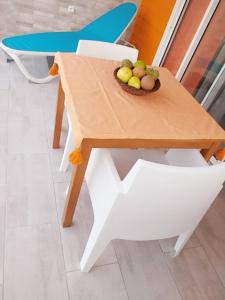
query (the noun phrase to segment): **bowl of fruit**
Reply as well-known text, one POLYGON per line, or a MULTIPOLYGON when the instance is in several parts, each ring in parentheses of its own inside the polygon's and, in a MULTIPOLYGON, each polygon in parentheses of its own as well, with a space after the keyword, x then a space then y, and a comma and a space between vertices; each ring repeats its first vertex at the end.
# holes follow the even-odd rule
POLYGON ((159 90, 160 86, 159 73, 157 69, 151 68, 146 67, 145 61, 140 60, 136 61, 134 64, 128 59, 124 59, 121 63, 120 67, 116 68, 114 71, 114 76, 117 82, 118 82, 122 89, 131 94, 139 96, 154 92, 159 90))

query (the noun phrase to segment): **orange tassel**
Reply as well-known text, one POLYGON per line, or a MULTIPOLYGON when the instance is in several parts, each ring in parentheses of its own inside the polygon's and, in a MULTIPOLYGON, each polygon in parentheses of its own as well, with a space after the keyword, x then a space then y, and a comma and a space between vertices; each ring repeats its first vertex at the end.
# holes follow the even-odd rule
POLYGON ((225 148, 223 149, 218 150, 215 154, 216 159, 222 161, 223 161, 223 160, 225 156, 225 148))
POLYGON ((69 155, 69 162, 74 165, 79 164, 81 164, 83 162, 83 158, 81 153, 80 148, 75 149, 77 150, 72 151, 69 155))
POLYGON ((58 75, 58 65, 55 63, 53 63, 53 64, 49 70, 48 74, 52 76, 54 76, 58 75))

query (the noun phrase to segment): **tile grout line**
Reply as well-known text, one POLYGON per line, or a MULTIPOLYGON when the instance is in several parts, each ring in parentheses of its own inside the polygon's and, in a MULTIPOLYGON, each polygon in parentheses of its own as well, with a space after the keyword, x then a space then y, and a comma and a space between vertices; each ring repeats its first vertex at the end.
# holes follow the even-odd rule
POLYGON ((118 259, 117 253, 114 246, 113 241, 112 242, 111 240, 112 244, 114 250, 118 265, 121 275, 123 283, 127 296, 128 300, 130 300, 130 299, 127 287, 126 286, 125 280, 123 275, 119 260, 118 259))
MULTIPOLYGON (((208 255, 208 254, 203 244, 202 247, 202 248, 208 260, 208 261, 212 268, 215 272, 217 276, 219 281, 224 289, 225 291, 225 286, 222 279, 221 278, 215 267, 213 263, 208 255)), ((196 234, 197 236, 197 233, 196 234)))
MULTIPOLYGON (((44 124, 45 137, 47 140, 48 158, 50 169, 51 178, 53 191, 55 207, 57 219, 57 230, 59 235, 59 239, 61 252, 63 263, 64 272, 66 284, 67 292, 68 299, 70 300, 69 286, 68 281, 67 275, 65 262, 65 258, 63 248, 62 238, 60 226, 60 220, 57 207, 56 194, 54 181, 52 165, 50 154, 50 145, 48 141, 48 136, 46 122, 45 113, 44 115, 43 101, 41 105, 44 124)), ((43 97, 43 93, 41 89, 41 98, 43 97)))
POLYGON ((8 227, 5 229, 9 230, 13 230, 27 228, 38 227, 50 225, 56 225, 58 224, 57 220, 56 222, 51 222, 31 224, 24 225, 20 225, 16 226, 18 225, 12 227, 8 227))
MULTIPOLYGON (((188 246, 188 248, 183 247, 185 248, 182 250, 185 250, 197 248, 203 245, 199 244, 199 245, 193 246, 188 246)), ((162 247, 159 241, 160 240, 156 240, 159 242, 159 246, 163 254, 166 255, 167 252, 164 252, 162 247)), ((199 242, 200 244, 200 241, 199 242)))
POLYGON ((2 273, 3 271, 2 277, 3 275, 2 290, 2 300, 4 300, 5 292, 5 280, 6 260, 6 222, 7 214, 8 186, 8 146, 9 126, 9 92, 11 89, 11 79, 10 74, 11 70, 10 65, 8 66, 9 72, 8 71, 9 81, 7 97, 7 118, 6 141, 6 146, 7 144, 6 151, 6 164, 5 177, 6 193, 4 203, 4 229, 3 248, 3 268, 2 273))
MULTIPOLYGON (((206 251, 203 245, 199 245, 199 246, 194 247, 186 249, 183 249, 183 251, 188 251, 190 249, 190 250, 193 249, 201 248, 204 252, 208 261, 209 264, 215 272, 216 276, 217 274, 218 280, 221 284, 222 287, 225 291, 225 286, 224 286, 222 281, 216 270, 214 266, 211 262, 211 261, 208 256, 206 251)), ((175 278, 173 276, 173 274, 172 274, 168 265, 168 264, 167 262, 168 269, 179 292, 180 295, 180 291, 178 287, 177 286, 175 278)), ((183 299, 185 299, 182 296, 180 297, 183 299)))
MULTIPOLYGON (((178 293, 181 299, 181 300, 185 300, 185 298, 183 297, 181 292, 172 273, 170 270, 166 257, 165 258, 166 254, 163 251, 159 242, 159 239, 157 242, 165 260, 165 264, 168 271, 170 275, 172 280, 174 283, 178 293)), ((196 247, 192 247, 195 248, 200 247, 198 246, 196 247)))
MULTIPOLYGON (((97 265, 92 267, 92 269, 96 269, 106 266, 114 265, 118 265, 118 262, 111 262, 113 263, 108 263, 97 265)), ((85 272, 81 272, 80 269, 72 269, 68 271, 65 272, 68 273, 78 272, 78 271, 82 273, 86 273, 85 272)))

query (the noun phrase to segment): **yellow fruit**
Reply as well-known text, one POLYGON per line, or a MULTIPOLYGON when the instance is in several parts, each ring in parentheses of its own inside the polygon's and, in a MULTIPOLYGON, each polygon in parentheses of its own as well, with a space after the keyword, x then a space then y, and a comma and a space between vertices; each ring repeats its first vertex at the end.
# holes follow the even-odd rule
POLYGON ((122 82, 127 83, 132 76, 132 70, 130 68, 126 67, 122 67, 118 70, 117 74, 117 78, 121 80, 122 82))
POLYGON ((140 89, 141 85, 141 83, 139 78, 135 76, 133 76, 129 79, 128 84, 128 85, 133 87, 137 89, 140 89))
POLYGON ((155 82, 153 78, 149 75, 145 75, 141 80, 141 87, 145 90, 152 90, 154 88, 155 84, 155 82))
POLYGON ((144 69, 139 67, 135 67, 132 71, 133 72, 133 76, 135 76, 141 79, 145 74, 145 70, 144 69))

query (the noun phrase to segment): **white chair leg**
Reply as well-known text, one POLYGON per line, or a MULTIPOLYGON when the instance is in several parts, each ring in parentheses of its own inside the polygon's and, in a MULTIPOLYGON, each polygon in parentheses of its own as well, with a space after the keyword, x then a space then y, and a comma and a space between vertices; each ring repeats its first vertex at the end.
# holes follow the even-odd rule
POLYGON ((93 227, 86 246, 80 263, 80 267, 82 272, 89 272, 92 267, 95 263, 106 247, 109 244, 110 240, 106 231, 102 231, 94 225, 93 227))
POLYGON ((73 136, 72 132, 72 128, 69 124, 69 128, 68 133, 64 150, 63 155, 60 166, 59 170, 62 172, 66 172, 67 169, 69 165, 68 158, 70 152, 74 149, 73 136))
POLYGON ((68 160, 69 153, 74 150, 73 135, 72 128, 72 124, 69 113, 68 112, 66 108, 66 114, 68 122, 68 132, 65 146, 62 159, 61 161, 60 168, 59 168, 61 172, 66 172, 67 169, 69 165, 68 160))
POLYGON ((8 53, 7 53, 16 63, 18 67, 25 77, 32 82, 41 84, 42 83, 46 83, 57 77, 58 76, 48 76, 44 78, 36 78, 34 77, 29 73, 20 59, 16 54, 8 53))
POLYGON ((188 231, 180 235, 177 240, 175 245, 174 250, 171 256, 175 257, 178 256, 183 249, 185 245, 193 233, 194 229, 189 231, 188 231))

